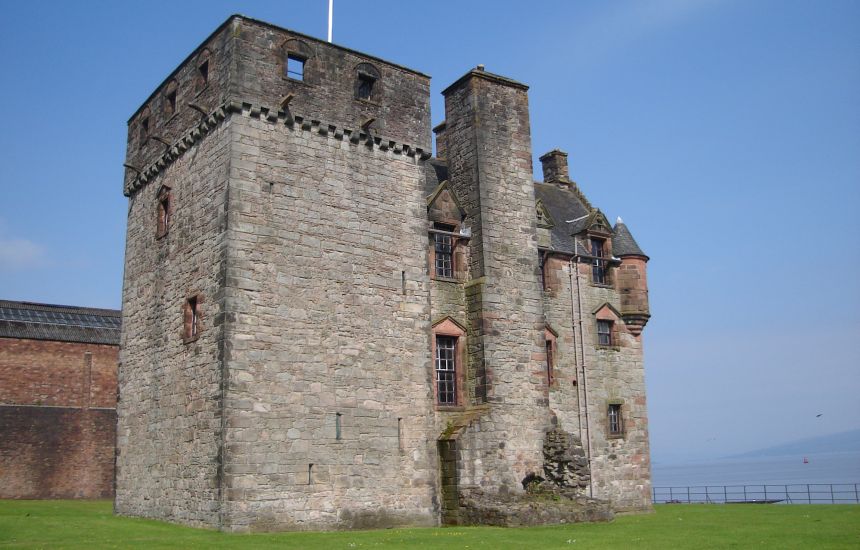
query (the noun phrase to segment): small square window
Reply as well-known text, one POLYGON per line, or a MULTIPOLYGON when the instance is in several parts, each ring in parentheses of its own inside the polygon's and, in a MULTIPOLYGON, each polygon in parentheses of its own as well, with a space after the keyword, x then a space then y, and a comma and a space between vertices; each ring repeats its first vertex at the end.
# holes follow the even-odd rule
POLYGON ((295 80, 304 81, 304 73, 306 60, 304 58, 291 54, 287 58, 287 62, 285 71, 287 77, 295 80))
POLYGON ((622 404, 608 404, 608 426, 609 436, 614 437, 619 437, 624 435, 624 431, 622 409, 622 404))
POLYGON ((599 320, 598 319, 597 324, 598 344, 601 346, 613 346, 612 331, 612 327, 613 323, 611 321, 599 320))
POLYGON ((373 92, 376 79, 372 76, 363 73, 359 73, 356 94, 356 98, 369 101, 373 100, 373 92))

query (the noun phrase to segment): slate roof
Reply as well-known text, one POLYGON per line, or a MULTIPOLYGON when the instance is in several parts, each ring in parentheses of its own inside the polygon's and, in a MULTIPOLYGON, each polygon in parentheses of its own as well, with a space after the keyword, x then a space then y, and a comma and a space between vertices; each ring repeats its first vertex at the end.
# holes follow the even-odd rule
MULTIPOLYGON (((550 230, 551 236, 550 246, 553 251, 571 255, 575 254, 574 236, 587 229, 588 220, 587 216, 592 213, 593 207, 579 191, 572 187, 555 183, 534 182, 535 200, 540 200, 548 212, 554 223, 550 230), (577 221, 568 223, 571 219, 577 221)), ((619 257, 625 255, 639 255, 647 257, 638 245, 629 230, 622 221, 615 226, 612 242, 614 256, 619 257)), ((432 158, 427 163, 430 169, 425 169, 425 189, 428 196, 435 190, 438 185, 448 177, 447 163, 444 159, 432 158)), ((579 253, 585 253, 580 243, 579 253)))
POLYGON ((551 229, 551 246, 553 251, 570 254, 575 254, 574 235, 582 231, 587 220, 583 219, 573 223, 566 222, 588 215, 590 210, 573 191, 567 188, 562 188, 558 184, 534 182, 535 200, 540 200, 549 213, 555 224, 551 229))
POLYGON ((0 337, 85 343, 119 345, 121 322, 121 310, 88 308, 15 301, 0 300, 0 337))
POLYGON ((626 255, 639 255, 648 258, 636 242, 626 225, 619 219, 614 230, 613 240, 612 238, 613 254, 619 258, 626 255))

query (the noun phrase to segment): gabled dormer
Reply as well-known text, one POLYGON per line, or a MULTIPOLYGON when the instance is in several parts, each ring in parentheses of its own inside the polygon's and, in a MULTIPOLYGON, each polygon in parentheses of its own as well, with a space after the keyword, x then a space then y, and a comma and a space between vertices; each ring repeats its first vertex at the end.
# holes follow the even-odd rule
POLYGON ((460 204, 448 181, 446 180, 441 182, 427 198, 428 219, 435 223, 441 223, 459 226, 465 217, 465 211, 460 204))
POLYGON ((536 203, 536 215, 537 227, 549 229, 556 225, 554 220, 545 206, 542 200, 538 199, 536 203))

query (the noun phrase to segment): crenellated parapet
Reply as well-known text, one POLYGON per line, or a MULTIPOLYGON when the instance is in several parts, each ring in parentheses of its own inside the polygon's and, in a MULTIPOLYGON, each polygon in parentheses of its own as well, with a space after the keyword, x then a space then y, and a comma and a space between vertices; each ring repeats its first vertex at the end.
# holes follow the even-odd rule
POLYGON ((228 100, 213 111, 203 116, 200 122, 190 128, 175 143, 164 143, 166 149, 155 161, 144 167, 139 167, 126 163, 125 168, 133 173, 124 189, 124 196, 130 196, 160 173, 231 115, 238 114, 267 121, 273 124, 279 124, 298 131, 315 133, 321 136, 330 136, 335 140, 346 141, 354 145, 362 145, 371 150, 376 149, 383 152, 390 151, 394 154, 417 158, 423 162, 431 157, 431 152, 422 148, 381 136, 361 127, 355 128, 341 127, 304 116, 291 114, 289 110, 283 110, 236 100, 228 100))

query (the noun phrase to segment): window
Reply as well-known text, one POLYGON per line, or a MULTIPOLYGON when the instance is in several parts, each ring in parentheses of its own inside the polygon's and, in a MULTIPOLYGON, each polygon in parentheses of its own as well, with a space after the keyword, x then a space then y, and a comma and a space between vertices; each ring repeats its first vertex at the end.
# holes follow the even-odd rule
POLYGON ((199 75, 199 88, 201 89, 208 84, 209 76, 209 63, 208 59, 201 63, 198 67, 199 75))
POLYGON ((289 54, 287 57, 287 62, 285 70, 287 78, 288 77, 295 80, 304 81, 304 71, 306 59, 294 54, 289 54))
POLYGON ((362 73, 359 73, 358 78, 356 98, 369 101, 373 100, 373 91, 376 80, 376 78, 370 75, 362 73))
POLYGON ((149 116, 145 116, 141 119, 140 126, 140 139, 142 143, 149 137, 150 125, 149 116))
POLYGON ((165 111, 168 116, 173 115, 176 111, 177 91, 175 87, 166 94, 165 111))
MULTIPOLYGON (((435 274, 437 277, 450 278, 454 278, 454 263, 453 259, 454 243, 454 239, 452 235, 441 233, 433 233, 434 241, 435 263, 435 274)), ((434 229, 450 233, 454 232, 455 227, 447 224, 434 223, 434 229)))
POLYGON ((165 186, 159 191, 157 199, 157 226, 156 237, 160 238, 167 234, 170 226, 172 210, 171 189, 165 186))
POLYGON ((622 404, 608 404, 608 432, 610 437, 618 437, 623 436, 624 432, 622 410, 622 404))
POLYGON ((612 327, 613 323, 610 321, 602 320, 598 320, 597 323, 598 345, 603 346, 613 346, 612 335, 612 327))
POLYGON ((546 350, 546 360, 547 382, 550 387, 553 384, 554 372, 553 342, 550 338, 545 340, 546 350))
POLYGON ((448 336, 436 335, 436 353, 435 362, 437 403, 441 405, 456 405, 457 401, 456 397, 457 393, 456 382, 456 358, 457 338, 452 336, 448 336))
POLYGON ((590 239, 591 256, 593 256, 592 261, 592 282, 595 284, 606 284, 606 264, 604 259, 604 240, 595 238, 590 239))
POLYGON ((548 290, 546 282, 547 253, 539 251, 539 279, 541 290, 548 290))
POLYGON ((200 308, 201 298, 199 294, 187 298, 183 310, 183 339, 185 343, 192 342, 198 338, 201 330, 201 319, 200 308))

